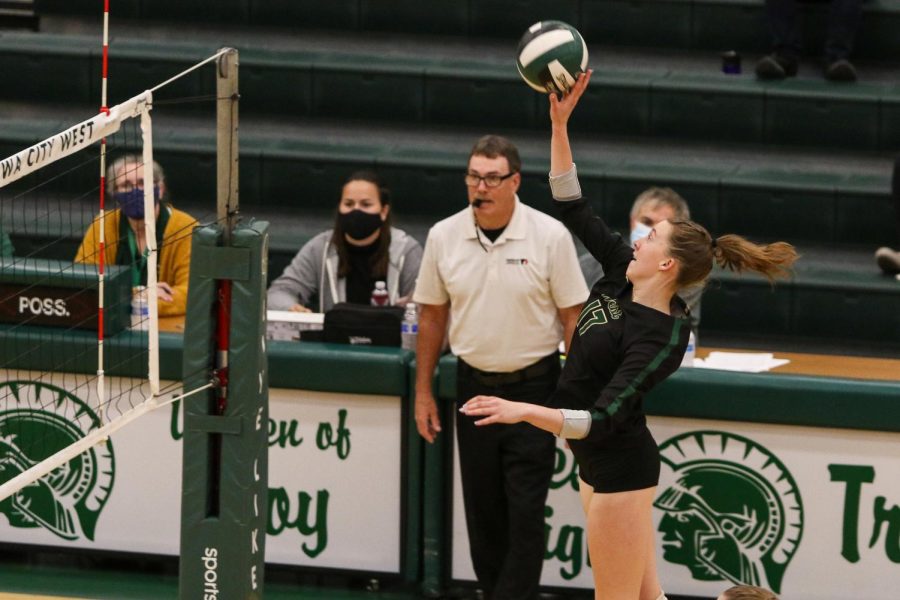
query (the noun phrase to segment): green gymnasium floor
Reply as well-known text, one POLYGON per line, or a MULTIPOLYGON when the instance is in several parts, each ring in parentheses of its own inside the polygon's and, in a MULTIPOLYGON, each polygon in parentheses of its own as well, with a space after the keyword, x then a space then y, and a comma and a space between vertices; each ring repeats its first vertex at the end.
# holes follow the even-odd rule
MULTIPOLYGON (((101 569, 91 562, 73 557, 66 560, 69 564, 61 565, 49 565, 43 560, 39 564, 24 557, 3 553, 0 557, 0 600, 175 600, 178 596, 178 582, 175 563, 163 564, 155 560, 143 562, 131 560, 118 564, 108 562, 101 569)), ((266 581, 264 600, 410 600, 421 597, 412 587, 396 585, 387 590, 367 591, 365 580, 327 579, 321 578, 321 586, 312 575, 293 576, 285 572, 275 572, 274 581, 266 581)))

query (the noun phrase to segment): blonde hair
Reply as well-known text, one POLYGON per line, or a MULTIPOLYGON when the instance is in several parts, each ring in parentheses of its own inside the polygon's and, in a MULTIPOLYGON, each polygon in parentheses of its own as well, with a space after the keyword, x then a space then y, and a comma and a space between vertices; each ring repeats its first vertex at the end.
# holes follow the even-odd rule
POLYGON ((682 220, 690 220, 690 211, 687 202, 675 191, 671 188, 667 187, 650 187, 637 196, 631 208, 630 217, 635 220, 639 212, 645 205, 651 205, 655 207, 662 205, 670 207, 672 209, 675 219, 682 220))
POLYGON ((728 589, 721 596, 726 600, 778 600, 777 596, 772 592, 766 589, 754 586, 744 585, 739 585, 728 589))
POLYGON ((676 220, 671 222, 672 228, 669 238, 669 255, 678 260, 680 268, 676 284, 681 287, 703 282, 711 272, 714 260, 720 267, 739 272, 752 271, 760 273, 766 277, 773 283, 776 278, 789 276, 793 264, 799 256, 793 246, 785 241, 762 245, 753 243, 740 236, 732 234, 724 235, 714 239, 704 227, 694 222, 676 220))
MULTIPOLYGON (((135 154, 124 154, 115 159, 112 163, 107 166, 106 175, 106 195, 111 198, 114 192, 114 183, 119 171, 125 167, 128 167, 128 171, 143 166, 143 157, 135 154)), ((158 162, 154 160, 153 165, 152 178, 155 186, 165 182, 165 174, 158 162)))

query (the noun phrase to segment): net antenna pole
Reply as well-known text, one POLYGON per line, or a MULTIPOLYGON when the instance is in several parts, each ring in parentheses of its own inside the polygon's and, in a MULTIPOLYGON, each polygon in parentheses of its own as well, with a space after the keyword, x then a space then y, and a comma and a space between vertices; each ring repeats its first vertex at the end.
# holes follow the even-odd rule
MULTIPOLYGON (((99 249, 98 264, 98 356, 97 381, 98 415, 102 421, 105 411, 101 410, 106 404, 104 357, 105 265, 105 249, 106 245, 105 234, 106 160, 106 137, 100 139, 100 156, 99 167, 100 171, 99 200, 99 216, 100 224, 98 245, 99 249)), ((104 0, 103 35, 102 48, 101 102, 100 113, 109 115, 107 92, 108 62, 109 0, 104 0)))
MULTIPOLYGON (((217 219, 223 227, 223 242, 225 246, 230 246, 232 234, 239 218, 238 165, 238 50, 231 48, 224 48, 219 51, 216 64, 217 84, 217 219)), ((227 404, 228 358, 230 330, 231 295, 231 281, 223 278, 218 285, 217 371, 220 384, 217 405, 218 414, 224 414, 227 404)))
POLYGON ((144 222, 147 250, 147 276, 146 297, 148 309, 149 334, 148 338, 148 376, 151 394, 155 399, 159 394, 159 359, 158 346, 159 342, 157 281, 158 246, 156 235, 156 211, 158 207, 155 200, 152 131, 152 121, 149 111, 142 111, 141 116, 141 126, 143 146, 143 156, 144 222))

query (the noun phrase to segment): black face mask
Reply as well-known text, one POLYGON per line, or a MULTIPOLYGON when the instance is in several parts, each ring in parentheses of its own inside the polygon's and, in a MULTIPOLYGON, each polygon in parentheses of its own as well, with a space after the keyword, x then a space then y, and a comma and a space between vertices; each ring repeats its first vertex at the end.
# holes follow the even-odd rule
POLYGON ((380 213, 369 213, 357 209, 349 212, 339 214, 339 223, 344 232, 350 237, 355 240, 362 240, 370 236, 381 227, 382 222, 380 213))

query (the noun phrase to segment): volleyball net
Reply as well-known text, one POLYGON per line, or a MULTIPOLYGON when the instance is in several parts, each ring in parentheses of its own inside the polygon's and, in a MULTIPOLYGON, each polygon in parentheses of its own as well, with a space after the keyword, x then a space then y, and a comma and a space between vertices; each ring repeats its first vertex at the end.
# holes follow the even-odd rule
MULTIPOLYGON (((172 220, 164 174, 154 159, 152 110, 155 102, 150 89, 85 120, 72 124, 0 161, 0 502, 9 497, 15 511, 28 514, 29 497, 43 486, 55 494, 85 478, 100 478, 98 453, 112 454, 109 434, 152 409, 182 397, 181 378, 161 386, 159 364, 159 316, 172 301, 171 283, 158 281, 160 251, 167 246, 187 252, 183 265, 186 270, 195 220, 172 220), (166 231, 157 231, 158 221, 166 231)), ((217 218, 212 202, 201 218, 210 223, 217 218)), ((66 525, 55 527, 62 536, 66 525)), ((213 61, 220 53, 198 64, 213 61)))
POLYGON ((237 51, 226 48, 161 84, 58 131, 0 160, 0 510, 14 527, 41 527, 66 540, 93 539, 97 518, 114 487, 112 434, 155 409, 181 399, 184 417, 182 481, 181 597, 201 597, 209 584, 208 575, 192 557, 214 548, 222 570, 217 586, 231 591, 221 597, 261 598, 265 530, 267 383, 265 351, 265 306, 267 223, 238 224, 237 51), (215 150, 210 152, 215 169, 201 186, 216 189, 216 200, 191 204, 191 215, 169 204, 170 183, 155 156, 154 129, 160 106, 172 108, 170 132, 180 126, 178 109, 186 102, 215 105, 215 150), (204 97, 173 98, 169 84, 188 75, 208 81, 197 69, 214 61, 217 87, 204 97), (183 331, 182 367, 160 377, 160 330, 183 331))

